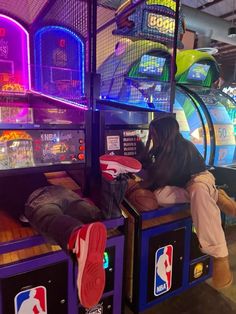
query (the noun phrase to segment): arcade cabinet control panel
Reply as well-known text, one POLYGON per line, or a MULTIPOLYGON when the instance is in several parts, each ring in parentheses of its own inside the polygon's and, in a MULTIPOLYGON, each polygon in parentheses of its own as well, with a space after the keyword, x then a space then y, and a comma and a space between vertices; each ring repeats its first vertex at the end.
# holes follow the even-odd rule
POLYGON ((0 132, 0 170, 19 168, 32 167, 56 164, 67 164, 75 162, 80 163, 85 163, 85 135, 83 130, 4 130, 0 132))

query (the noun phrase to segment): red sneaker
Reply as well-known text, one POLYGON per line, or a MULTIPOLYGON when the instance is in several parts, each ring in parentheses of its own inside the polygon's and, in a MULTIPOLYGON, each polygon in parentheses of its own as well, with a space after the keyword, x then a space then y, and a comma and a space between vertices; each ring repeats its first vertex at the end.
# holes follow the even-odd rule
POLYGON ((86 308, 90 308, 94 307, 98 303, 102 296, 105 285, 105 271, 103 265, 104 252, 106 244, 107 235, 105 226, 99 222, 95 222, 84 226, 77 230, 74 235, 72 235, 69 243, 70 249, 73 241, 74 243, 74 247, 73 252, 77 254, 78 270, 78 276, 77 280, 78 294, 81 305, 86 308))
POLYGON ((128 173, 136 173, 140 171, 142 167, 141 163, 139 161, 132 157, 115 155, 103 155, 99 157, 102 174, 107 180, 112 180, 116 178, 121 174, 128 173))

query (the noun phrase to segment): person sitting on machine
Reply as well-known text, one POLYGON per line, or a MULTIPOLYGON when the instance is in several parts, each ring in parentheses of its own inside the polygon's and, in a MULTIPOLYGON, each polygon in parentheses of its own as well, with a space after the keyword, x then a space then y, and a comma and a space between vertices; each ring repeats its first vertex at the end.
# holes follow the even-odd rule
POLYGON ((106 241, 106 227, 100 221, 108 218, 112 218, 122 215, 120 209, 116 208, 114 214, 111 204, 116 204, 118 208, 126 190, 124 188, 122 196, 119 190, 120 177, 127 172, 137 173, 140 169, 142 165, 136 160, 129 157, 122 157, 117 160, 116 156, 103 156, 103 169, 102 173, 105 177, 109 174, 109 182, 119 191, 109 196, 106 192, 106 198, 103 202, 104 207, 103 211, 71 190, 59 185, 51 185, 44 174, 40 173, 30 174, 23 176, 18 176, 2 178, 0 182, 1 200, 1 205, 9 211, 15 217, 21 216, 23 212, 31 225, 48 240, 52 240, 67 252, 74 253, 77 259, 79 272, 77 280, 78 294, 81 305, 87 308, 92 308, 98 303, 103 293, 105 282, 105 273, 103 265, 103 260, 106 241), (119 197, 114 202, 111 198, 119 197), (129 164, 127 169, 127 159, 129 164), (109 209, 109 217, 107 214, 109 209))
POLYGON ((167 207, 177 203, 183 203, 190 202, 192 219, 195 227, 200 245, 201 251, 213 257, 213 275, 212 282, 214 287, 218 289, 224 288, 228 286, 232 283, 233 279, 229 264, 228 250, 224 232, 222 228, 220 209, 227 214, 232 216, 236 216, 236 203, 222 190, 216 188, 214 176, 207 170, 204 160, 196 148, 193 143, 183 138, 179 130, 178 122, 172 117, 164 117, 160 119, 154 119, 150 124, 149 131, 149 135, 142 159, 143 168, 146 169, 145 178, 140 183, 130 182, 131 191, 130 196, 134 193, 138 193, 138 189, 148 189, 153 191, 159 206, 167 207))

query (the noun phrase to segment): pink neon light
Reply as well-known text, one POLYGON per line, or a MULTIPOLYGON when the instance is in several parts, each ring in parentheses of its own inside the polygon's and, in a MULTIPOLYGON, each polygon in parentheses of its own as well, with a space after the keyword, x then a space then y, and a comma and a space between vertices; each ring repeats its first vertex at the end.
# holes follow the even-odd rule
MULTIPOLYGON (((27 64, 23 64, 23 68, 28 68, 28 73, 23 73, 24 75, 24 79, 30 91, 31 89, 31 78, 30 61, 30 47, 29 38, 29 34, 23 26, 19 23, 13 19, 5 15, 1 14, 0 13, 0 18, 4 19, 19 27, 25 34, 26 36, 26 51, 23 50, 23 57, 25 53, 27 57, 27 64)), ((21 45, 23 46, 23 49, 25 49, 25 45, 21 45)), ((18 48, 17 46, 16 49, 18 48)))
POLYGON ((73 101, 66 101, 61 98, 57 97, 50 96, 46 94, 40 92, 34 91, 36 90, 31 90, 32 95, 33 94, 40 95, 46 98, 53 100, 59 101, 64 104, 69 105, 69 106, 77 108, 77 109, 88 110, 87 106, 82 104, 71 102, 73 101))

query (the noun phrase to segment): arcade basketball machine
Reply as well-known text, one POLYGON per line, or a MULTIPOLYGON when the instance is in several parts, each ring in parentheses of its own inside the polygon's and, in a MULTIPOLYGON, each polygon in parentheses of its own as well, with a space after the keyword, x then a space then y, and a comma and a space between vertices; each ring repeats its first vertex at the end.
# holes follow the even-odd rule
MULTIPOLYGON (((98 25, 97 46, 97 60, 98 72, 101 76, 101 95, 96 104, 100 111, 100 151, 110 154, 121 154, 132 156, 138 156, 141 141, 145 144, 147 137, 149 123, 153 118, 173 114, 174 94, 172 89, 174 84, 175 63, 173 59, 177 45, 181 45, 179 37, 183 30, 184 24, 183 20, 179 23, 178 1, 147 1, 126 2, 115 15, 108 5, 98 9, 104 20, 98 25)), ((211 264, 209 256, 202 254, 199 250, 189 211, 189 205, 180 205, 148 211, 135 209, 129 201, 125 200, 123 204, 123 212, 128 218, 128 243, 126 248, 125 295, 127 303, 134 313, 139 313, 207 279, 211 273, 211 264), (161 279, 156 272, 156 265, 164 259, 169 263, 166 279, 161 279)), ((188 127, 183 130, 188 137, 188 127)), ((183 111, 179 106, 179 110, 184 118, 183 111)))
MULTIPOLYGON (((38 172, 44 173, 51 184, 61 184, 75 191, 84 192, 86 188, 86 170, 91 167, 91 153, 88 148, 91 140, 91 98, 90 85, 85 89, 85 72, 91 72, 91 57, 89 52, 93 44, 91 37, 86 35, 90 28, 92 4, 82 1, 72 1, 68 3, 58 0, 56 1, 32 1, 29 6, 17 1, 4 5, 4 14, 0 14, 0 163, 0 178, 22 176, 38 172), (83 23, 77 21, 78 16, 83 23)), ((6 206, 0 210, 1 221, 0 234, 0 313, 21 313, 21 304, 32 296, 38 301, 44 313, 91 313, 79 306, 73 277, 75 274, 71 260, 58 246, 49 244, 34 230, 28 226, 23 226, 19 220, 14 219, 6 206)), ((121 314, 121 304, 124 236, 116 229, 123 224, 123 218, 104 222, 107 228, 114 230, 109 235, 104 256, 104 267, 106 271, 106 285, 103 298, 93 313, 99 312, 117 314, 121 314)))
POLYGON ((181 104, 184 111, 190 132, 190 140, 194 143, 206 160, 206 163, 214 167, 214 174, 219 185, 228 184, 231 195, 236 196, 235 175, 235 110, 235 102, 225 93, 222 90, 212 87, 214 82, 218 79, 220 74, 218 65, 214 57, 205 52, 194 50, 187 50, 178 53, 177 58, 177 69, 176 78, 178 85, 176 95, 176 103, 181 104))

